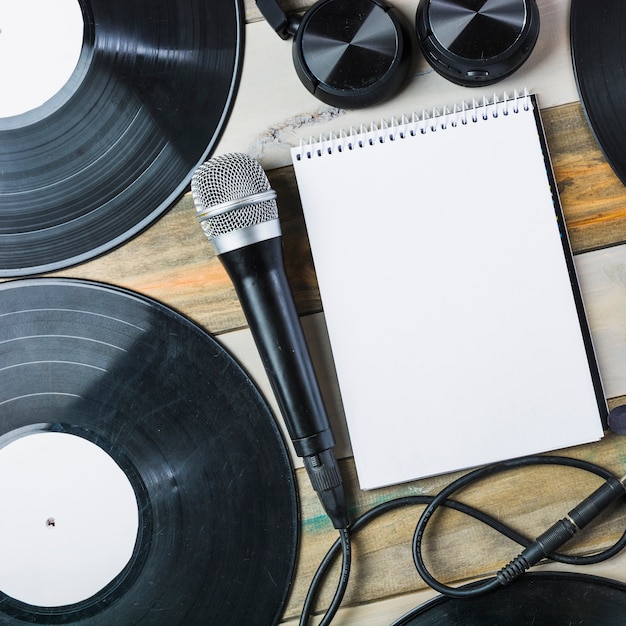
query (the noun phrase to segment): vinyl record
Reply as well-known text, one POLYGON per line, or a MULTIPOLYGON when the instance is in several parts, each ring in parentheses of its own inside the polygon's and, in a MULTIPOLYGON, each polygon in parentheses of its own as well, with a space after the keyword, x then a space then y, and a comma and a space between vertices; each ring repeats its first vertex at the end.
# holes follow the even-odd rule
POLYGON ((164 213, 184 192, 194 170, 210 154, 226 122, 237 90, 243 47, 243 10, 239 0, 65 0, 53 3, 71 15, 78 11, 78 52, 75 64, 68 52, 71 68, 66 82, 41 104, 16 104, 25 85, 44 88, 44 76, 31 76, 56 46, 64 43, 53 38, 72 39, 75 33, 62 30, 69 21, 59 9, 48 18, 43 13, 46 0, 13 0, 3 12, 0 71, 3 103, 15 100, 17 109, 0 115, 0 276, 22 276, 61 268, 95 257, 130 239, 164 213), (48 46, 35 35, 36 27, 53 37, 48 46), (15 66, 15 82, 5 75, 15 66), (38 23, 52 18, 53 24, 38 23))
MULTIPOLYGON (((34 278, 0 284, 0 463, 6 464, 8 451, 39 436, 52 446, 59 435, 92 448, 112 460, 131 489, 136 523, 130 552, 117 575, 92 594, 67 603, 31 601, 40 591, 28 587, 18 599, 5 591, 21 564, 7 561, 7 554, 26 554, 30 548, 2 532, 3 562, 0 566, 0 624, 80 624, 84 626, 120 624, 181 625, 275 624, 279 621, 291 583, 297 547, 298 522, 296 486, 286 447, 270 411, 247 375, 218 343, 189 321, 159 303, 124 290, 86 281, 34 278)), ((17 472, 2 473, 3 512, 0 527, 14 521, 25 541, 42 539, 38 566, 52 570, 47 581, 65 576, 80 582, 92 571, 67 572, 76 552, 89 551, 89 570, 104 565, 111 551, 90 538, 113 533, 118 514, 101 502, 106 496, 98 476, 83 467, 65 480, 53 480, 53 494, 20 493, 8 501, 9 488, 24 478, 17 472), (68 536, 60 561, 51 557, 63 530, 75 522, 71 516, 84 516, 90 526, 84 540, 80 527, 68 536), (94 487, 73 494, 70 483, 82 479, 94 487), (104 511, 90 517, 84 512, 90 500, 104 511), (25 510, 34 505, 35 526, 25 510), (38 509, 39 501, 48 498, 46 508, 38 509)), ((35 488, 71 459, 18 458, 17 462, 35 471, 35 488)), ((30 567, 28 583, 34 588, 38 567, 30 567)))
POLYGON ((587 0, 571 0, 571 49, 577 86, 583 108, 591 128, 607 160, 621 181, 626 185, 626 100, 623 95, 626 88, 626 7, 621 0, 604 0, 598 3, 587 0))
POLYGON ((419 607, 394 624, 399 626, 526 626, 530 624, 550 626, 569 626, 573 624, 589 625, 618 626, 623 624, 626 611, 626 585, 610 579, 574 573, 528 573, 511 584, 475 598, 455 598, 439 596, 419 607))

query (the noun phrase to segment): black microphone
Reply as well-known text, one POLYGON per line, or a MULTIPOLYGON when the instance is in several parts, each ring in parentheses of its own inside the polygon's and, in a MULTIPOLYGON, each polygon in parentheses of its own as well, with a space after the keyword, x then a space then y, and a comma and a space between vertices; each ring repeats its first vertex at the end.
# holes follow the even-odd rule
POLYGON ((349 525, 340 470, 334 452, 335 443, 284 267, 281 232, 276 201, 276 196, 261 165, 247 154, 233 153, 213 158, 199 167, 192 177, 191 188, 198 219, 233 283, 296 452, 302 458, 311 482, 335 528, 344 529, 349 525))

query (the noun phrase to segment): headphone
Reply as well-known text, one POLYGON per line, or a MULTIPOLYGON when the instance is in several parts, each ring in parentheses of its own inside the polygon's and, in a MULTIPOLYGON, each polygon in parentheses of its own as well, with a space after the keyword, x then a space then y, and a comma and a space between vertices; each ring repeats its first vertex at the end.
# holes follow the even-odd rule
MULTIPOLYGON (((301 16, 283 12, 276 0, 256 0, 258 8, 270 25, 283 40, 293 37, 292 56, 297 75, 308 91, 325 103, 342 108, 360 108, 386 100, 400 88, 408 72, 411 61, 411 29, 403 16, 384 0, 319 0, 301 16)), ((528 59, 538 38, 540 22, 536 0, 419 0, 415 28, 418 44, 426 59, 438 74, 454 83, 469 87, 492 84, 512 74, 528 59)))
POLYGON ((308 91, 325 103, 342 108, 360 108, 380 102, 390 97, 400 88, 407 74, 412 57, 410 28, 401 14, 384 0, 319 0, 300 17, 293 14, 287 15, 280 7, 277 0, 257 0, 257 6, 270 25, 283 40, 293 36, 292 56, 297 75, 308 91))
POLYGON ((420 0, 416 15, 416 29, 419 46, 426 59, 437 73, 454 83, 468 87, 492 84, 512 74, 526 61, 533 49, 539 34, 539 11, 535 0, 420 0))

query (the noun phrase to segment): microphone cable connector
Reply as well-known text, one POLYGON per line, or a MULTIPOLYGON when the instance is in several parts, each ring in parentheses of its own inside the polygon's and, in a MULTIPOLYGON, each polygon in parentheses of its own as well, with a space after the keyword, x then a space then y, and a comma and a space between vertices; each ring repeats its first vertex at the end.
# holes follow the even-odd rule
POLYGON ((602 485, 570 511, 564 518, 559 520, 539 536, 514 559, 497 573, 496 577, 501 585, 505 585, 520 576, 531 567, 555 553, 576 534, 598 516, 615 501, 626 494, 626 476, 621 479, 610 478, 602 485))
POLYGON ((341 473, 333 449, 328 449, 316 454, 303 456, 303 462, 312 485, 335 528, 340 530, 348 528, 349 522, 341 473))

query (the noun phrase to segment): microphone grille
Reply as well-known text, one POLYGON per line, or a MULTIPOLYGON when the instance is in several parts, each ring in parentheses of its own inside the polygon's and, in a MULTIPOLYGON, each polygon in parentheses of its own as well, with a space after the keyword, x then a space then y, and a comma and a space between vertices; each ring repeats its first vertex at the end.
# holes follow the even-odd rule
POLYGON ((244 153, 229 153, 208 160, 197 169, 192 178, 191 189, 197 213, 201 220, 202 227, 209 238, 217 237, 234 231, 278 218, 278 211, 275 198, 257 200, 253 197, 272 190, 267 175, 258 161, 244 153))

